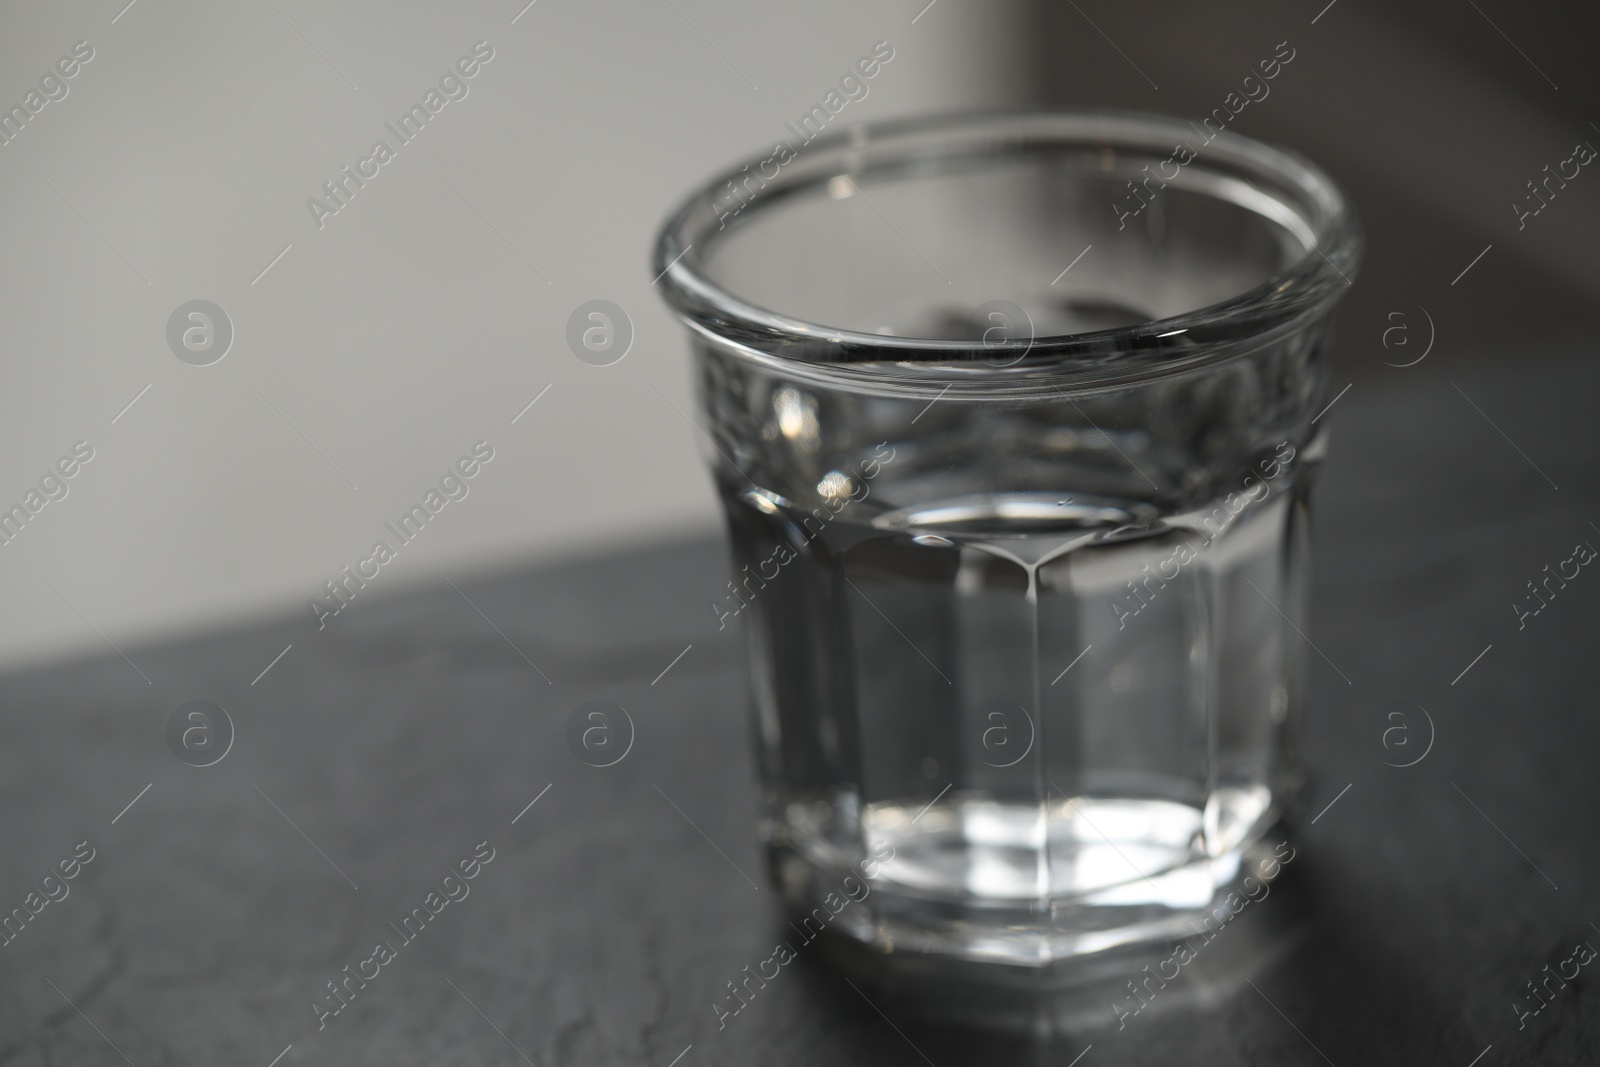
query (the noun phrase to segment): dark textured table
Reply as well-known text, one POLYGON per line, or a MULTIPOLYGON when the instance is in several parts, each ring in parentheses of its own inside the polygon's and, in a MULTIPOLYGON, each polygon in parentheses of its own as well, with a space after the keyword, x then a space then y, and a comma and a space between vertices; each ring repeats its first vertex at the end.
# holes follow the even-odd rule
POLYGON ((1443 350, 1413 370, 1378 369, 1337 403, 1331 456, 1317 497, 1311 788, 1285 828, 1296 859, 1135 1017, 1115 1023, 1129 974, 1065 995, 1028 990, 912 997, 897 977, 843 979, 819 940, 720 1028, 715 1004, 787 934, 783 913, 760 883, 737 633, 714 629, 724 556, 715 542, 658 546, 533 572, 480 576, 407 596, 361 599, 319 632, 307 611, 280 622, 11 675, 0 683, 0 908, 12 916, 0 954, 0 1064, 539 1064, 1072 1064, 1428 1064, 1593 1063, 1600 1054, 1600 964, 1580 964, 1582 942, 1600 948, 1600 733, 1594 681, 1600 578, 1585 566, 1534 616, 1527 586, 1600 538, 1600 435, 1593 430, 1600 369, 1586 357, 1493 375, 1456 370, 1443 350), (621 704, 634 725, 632 748, 609 768, 580 763, 566 741, 573 709, 594 698, 621 704), (196 698, 225 707, 236 735, 219 763, 190 767, 168 747, 168 718, 196 698))

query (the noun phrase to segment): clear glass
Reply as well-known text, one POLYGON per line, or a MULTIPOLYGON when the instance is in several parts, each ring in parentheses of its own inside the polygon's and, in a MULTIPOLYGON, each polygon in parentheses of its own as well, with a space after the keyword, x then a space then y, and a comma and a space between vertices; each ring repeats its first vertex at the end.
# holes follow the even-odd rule
POLYGON ((1298 787, 1295 740, 1305 695, 1309 488, 1322 455, 1329 313, 1355 273, 1361 238, 1343 196, 1324 174, 1294 154, 1178 120, 1117 112, 950 117, 852 129, 794 152, 774 150, 708 184, 665 223, 651 269, 691 334, 712 469, 732 536, 734 575, 711 609, 747 634, 768 872, 808 934, 825 926, 884 949, 1040 966, 1183 931, 1247 873, 1240 864, 1298 787))

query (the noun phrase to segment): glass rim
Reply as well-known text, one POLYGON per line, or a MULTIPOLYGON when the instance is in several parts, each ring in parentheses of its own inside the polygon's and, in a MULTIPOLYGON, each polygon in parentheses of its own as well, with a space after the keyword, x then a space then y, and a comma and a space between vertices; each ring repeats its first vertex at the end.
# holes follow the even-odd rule
POLYGON ((859 332, 808 321, 752 303, 710 279, 702 269, 705 248, 787 197, 825 185, 833 177, 899 170, 925 173, 968 161, 983 166, 1046 149, 1121 150, 1149 155, 1165 154, 1175 143, 1193 144, 1200 128, 1184 120, 1144 112, 1098 109, 951 112, 860 124, 817 137, 803 146, 741 206, 726 229, 718 228, 717 194, 772 157, 766 154, 740 161, 689 194, 665 220, 653 248, 651 272, 672 309, 692 330, 785 373, 837 385, 882 389, 897 383, 919 393, 931 384, 1029 389, 1033 386, 1101 387, 1169 375, 1256 349, 1328 311, 1348 287, 1361 259, 1362 234, 1347 197, 1325 171, 1296 152, 1225 130, 1199 140, 1201 147, 1182 168, 1186 189, 1225 199, 1289 230, 1306 249, 1300 258, 1252 289, 1184 313, 1113 329, 987 342, 859 332), (1294 203, 1262 193, 1250 177, 1269 183, 1294 203))

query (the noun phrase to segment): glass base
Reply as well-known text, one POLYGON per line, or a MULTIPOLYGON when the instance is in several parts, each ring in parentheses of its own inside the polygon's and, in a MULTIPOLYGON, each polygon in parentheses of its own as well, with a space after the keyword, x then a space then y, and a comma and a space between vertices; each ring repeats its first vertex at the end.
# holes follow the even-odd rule
POLYGON ((819 806, 793 806, 781 832, 768 835, 769 872, 795 913, 795 930, 808 940, 825 930, 851 937, 885 953, 913 953, 1039 968, 1162 939, 1190 937, 1220 928, 1276 875, 1286 856, 1258 843, 1272 820, 1266 789, 1230 794, 1220 790, 1206 810, 1174 802, 1148 799, 1077 798, 1045 806, 1003 803, 980 797, 950 797, 916 812, 896 806, 870 805, 860 816, 869 850, 852 857, 828 831, 819 806))

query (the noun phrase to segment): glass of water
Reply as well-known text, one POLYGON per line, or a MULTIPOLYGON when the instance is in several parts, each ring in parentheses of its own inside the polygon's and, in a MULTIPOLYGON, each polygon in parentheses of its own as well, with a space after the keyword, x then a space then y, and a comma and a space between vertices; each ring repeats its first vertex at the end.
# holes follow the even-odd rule
POLYGON ((1345 197, 1321 170, 1292 153, 1183 121, 1120 112, 954 117, 857 127, 794 152, 781 145, 707 184, 667 220, 651 271, 691 334, 709 458, 732 536, 733 577, 707 596, 720 627, 741 625, 748 649, 768 873, 810 938, 825 927, 888 950, 1039 966, 1184 932, 1255 868, 1245 865, 1301 782, 1294 748, 1307 682, 1308 491, 1323 453, 1330 313, 1356 272, 1361 236, 1345 197))

